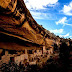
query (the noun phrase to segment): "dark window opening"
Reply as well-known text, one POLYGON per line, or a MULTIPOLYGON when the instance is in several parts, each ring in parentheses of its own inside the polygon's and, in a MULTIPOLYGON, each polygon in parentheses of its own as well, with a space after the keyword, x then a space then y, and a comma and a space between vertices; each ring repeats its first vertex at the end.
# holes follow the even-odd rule
POLYGON ((10 57, 10 61, 13 62, 14 62, 14 57, 10 57))
POLYGON ((0 59, 1 61, 1 57, 0 55, 0 59))
POLYGON ((25 50, 24 49, 23 54, 25 54, 25 50))
POLYGON ((16 54, 18 53, 14 50, 9 50, 9 52, 8 50, 9 54, 16 54))
POLYGON ((35 54, 37 52, 35 49, 35 54))
POLYGON ((49 48, 46 49, 49 50, 49 48))
POLYGON ((32 51, 33 50, 28 50, 28 54, 33 54, 32 51))
POLYGON ((1 56, 5 55, 5 50, 3 50, 1 54, 1 56))

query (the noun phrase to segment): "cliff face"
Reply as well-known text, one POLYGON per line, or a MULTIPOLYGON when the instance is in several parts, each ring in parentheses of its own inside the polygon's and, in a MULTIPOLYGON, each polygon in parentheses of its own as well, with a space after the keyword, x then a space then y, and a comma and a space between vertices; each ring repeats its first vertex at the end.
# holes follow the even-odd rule
POLYGON ((23 0, 1 0, 0 3, 0 37, 1 35, 0 40, 0 48, 9 49, 23 50, 25 48, 34 48, 39 47, 37 48, 44 46, 45 44, 46 48, 49 48, 49 46, 53 45, 55 41, 52 35, 46 30, 41 26, 37 24, 37 23, 33 18, 30 13, 28 9, 27 9, 23 0))

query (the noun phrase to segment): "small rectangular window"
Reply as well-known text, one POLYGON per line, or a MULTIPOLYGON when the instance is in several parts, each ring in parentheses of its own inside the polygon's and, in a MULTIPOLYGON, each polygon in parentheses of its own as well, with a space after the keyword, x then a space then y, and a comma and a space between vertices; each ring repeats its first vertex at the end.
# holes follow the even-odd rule
POLYGON ((32 51, 33 50, 28 50, 28 54, 33 54, 32 51))
POLYGON ((35 49, 35 54, 37 52, 35 49))
POLYGON ((3 50, 1 54, 1 56, 5 55, 5 50, 3 50))
POLYGON ((14 50, 9 50, 8 53, 11 54, 16 54, 18 53, 14 50))
POLYGON ((0 55, 0 59, 1 61, 1 57, 0 55))
POLYGON ((25 50, 23 52, 25 55, 25 50))

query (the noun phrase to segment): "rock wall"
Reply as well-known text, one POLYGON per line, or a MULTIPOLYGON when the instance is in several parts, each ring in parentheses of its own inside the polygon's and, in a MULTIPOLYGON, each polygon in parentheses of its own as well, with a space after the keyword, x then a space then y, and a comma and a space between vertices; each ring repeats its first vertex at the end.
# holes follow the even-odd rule
POLYGON ((54 44, 54 40, 51 39, 53 38, 52 35, 50 37, 48 31, 46 31, 43 27, 38 24, 37 23, 33 18, 30 13, 28 9, 27 9, 23 0, 1 0, 0 3, 0 34, 1 38, 0 43, 0 48, 9 49, 20 50, 24 50, 24 48, 40 48, 38 47, 42 48, 44 46, 47 48, 52 47, 50 46, 54 44))

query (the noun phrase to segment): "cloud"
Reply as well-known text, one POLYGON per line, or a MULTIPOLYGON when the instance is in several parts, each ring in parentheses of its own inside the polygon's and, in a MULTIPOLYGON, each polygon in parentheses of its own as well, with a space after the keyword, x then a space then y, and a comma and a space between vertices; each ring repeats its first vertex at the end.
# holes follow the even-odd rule
POLYGON ((68 37, 69 35, 69 34, 68 32, 65 36, 64 34, 64 37, 68 37))
POLYGON ((54 4, 55 4, 59 1, 57 0, 24 0, 25 3, 28 9, 45 9, 45 6, 50 5, 50 6, 54 6, 54 4))
POLYGON ((71 38, 72 36, 68 36, 71 38))
POLYGON ((54 15, 53 15, 49 13, 38 12, 33 10, 29 12, 32 14, 33 18, 38 19, 45 19, 52 20, 56 19, 54 15), (54 16, 54 18, 52 17, 54 16))
POLYGON ((64 17, 55 23, 58 25, 59 24, 65 24, 66 21, 67 23, 67 17, 64 17))
POLYGON ((59 3, 58 0, 24 0, 25 3, 30 12, 34 19, 41 19, 54 20, 56 19, 56 17, 54 13, 53 14, 50 12, 48 12, 48 11, 54 9, 57 5, 58 7, 59 3), (51 9, 51 8, 52 8, 53 9, 51 9), (45 13, 45 11, 46 11, 46 12, 45 13))
POLYGON ((64 38, 69 37, 69 33, 65 34, 67 35, 58 35, 61 37, 66 37, 64 38))
POLYGON ((72 36, 69 36, 70 39, 72 39, 72 36))
POLYGON ((63 17, 63 18, 56 22, 56 25, 59 25, 60 24, 64 26, 67 25, 72 26, 72 24, 68 24, 68 22, 67 17, 63 17))
POLYGON ((72 16, 72 1, 68 4, 70 5, 64 5, 63 9, 61 11, 66 15, 72 16))
MULTIPOLYGON (((35 19, 47 19, 48 18, 47 13, 36 12, 34 11, 30 11, 30 12, 35 19)), ((50 16, 49 15, 49 17, 50 17, 50 16)))
POLYGON ((56 34, 59 34, 63 32, 63 29, 57 29, 53 30, 50 30, 50 32, 52 32, 56 34))
POLYGON ((44 19, 44 18, 43 15, 42 17, 43 13, 32 11, 30 11, 30 12, 35 19, 44 19))

